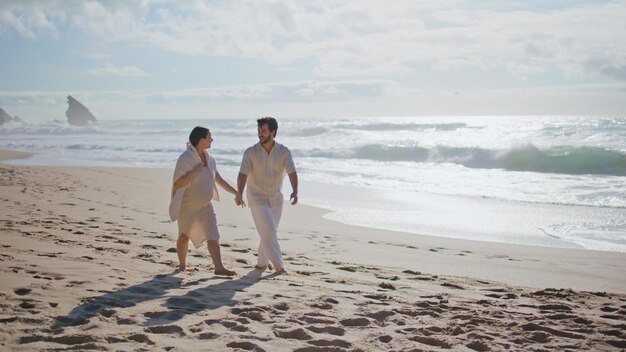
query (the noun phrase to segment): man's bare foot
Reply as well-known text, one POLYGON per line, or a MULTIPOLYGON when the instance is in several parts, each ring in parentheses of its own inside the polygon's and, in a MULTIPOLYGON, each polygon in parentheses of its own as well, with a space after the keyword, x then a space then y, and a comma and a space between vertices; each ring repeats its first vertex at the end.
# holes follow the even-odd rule
POLYGON ((236 272, 229 270, 225 268, 223 268, 218 270, 219 269, 214 270, 214 274, 216 275, 225 276, 235 276, 236 274, 236 272))
POLYGON ((268 266, 257 265, 256 264, 255 269, 266 271, 264 270, 269 269, 271 270, 272 269, 272 265, 270 264, 266 265, 268 266))
POLYGON ((277 268, 275 272, 276 275, 287 274, 286 270, 283 268, 277 268))
POLYGON ((177 269, 176 268, 176 272, 184 272, 186 269, 186 265, 179 265, 177 269))

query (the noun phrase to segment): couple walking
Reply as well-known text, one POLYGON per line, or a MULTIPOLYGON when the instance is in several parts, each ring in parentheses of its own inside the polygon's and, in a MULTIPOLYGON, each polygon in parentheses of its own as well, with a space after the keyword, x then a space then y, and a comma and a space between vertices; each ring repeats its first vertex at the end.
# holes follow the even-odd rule
POLYGON ((207 153, 213 141, 210 130, 203 127, 195 127, 190 134, 187 149, 178 159, 174 173, 171 204, 169 209, 171 221, 178 221, 178 231, 177 250, 179 261, 179 270, 185 271, 189 240, 198 249, 206 239, 208 249, 214 265, 214 274, 219 275, 234 276, 235 272, 228 269, 222 264, 219 241, 220 237, 215 213, 212 204, 212 200, 220 201, 216 184, 235 196, 235 201, 238 206, 246 207, 242 194, 247 184, 247 199, 260 240, 256 269, 266 270, 271 262, 278 274, 285 273, 280 247, 277 238, 277 228, 282 214, 283 198, 281 191, 284 175, 288 175, 293 191, 290 196, 291 204, 295 205, 298 201, 298 179, 291 153, 288 148, 275 141, 278 125, 273 117, 264 117, 257 120, 259 143, 248 148, 244 153, 237 181, 237 190, 224 180, 217 170, 215 159, 207 153))

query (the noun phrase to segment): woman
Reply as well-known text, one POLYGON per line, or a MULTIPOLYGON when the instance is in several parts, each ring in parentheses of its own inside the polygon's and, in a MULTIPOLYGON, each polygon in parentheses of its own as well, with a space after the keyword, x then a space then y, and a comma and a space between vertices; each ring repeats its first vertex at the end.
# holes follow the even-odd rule
POLYGON ((215 160, 207 153, 213 141, 210 131, 206 128, 198 126, 191 131, 187 145, 187 149, 178 159, 174 173, 170 211, 170 217, 172 221, 178 221, 178 230, 177 250, 179 261, 179 270, 183 272, 186 268, 186 258, 190 239, 196 248, 200 247, 203 242, 207 239, 207 246, 215 268, 214 273, 218 275, 235 276, 235 272, 225 268, 222 262, 219 242, 220 236, 217 225, 216 216, 211 201, 214 199, 219 201, 216 183, 230 193, 236 195, 235 202, 243 205, 243 201, 236 190, 222 178, 216 168, 215 160))

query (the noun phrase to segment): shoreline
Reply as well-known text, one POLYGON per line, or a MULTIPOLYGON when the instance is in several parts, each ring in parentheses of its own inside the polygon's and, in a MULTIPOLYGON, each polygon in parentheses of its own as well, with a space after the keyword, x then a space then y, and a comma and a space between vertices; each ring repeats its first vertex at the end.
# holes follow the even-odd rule
POLYGON ((26 159, 34 155, 36 153, 13 150, 0 149, 0 162, 4 164, 4 161, 11 160, 22 159, 26 159))
POLYGON ((10 350, 176 350, 185 351, 210 350, 305 351, 465 350, 486 351, 528 350, 577 350, 616 351, 626 347, 626 280, 623 276, 626 254, 621 253, 497 244, 402 233, 347 225, 323 218, 324 210, 304 205, 285 205, 278 235, 288 274, 279 276, 253 269, 259 240, 248 209, 237 208, 227 193, 214 205, 221 234, 222 257, 226 266, 239 274, 233 278, 215 276, 206 247, 189 250, 187 272, 176 273, 176 224, 170 223, 167 214, 172 170, 128 168, 13 166, 0 163, 1 206, 0 297, 5 303, 0 306, 0 348, 10 350))
MULTIPOLYGON (((358 221, 346 219, 344 210, 334 209, 330 206, 318 205, 311 203, 319 203, 319 199, 313 200, 314 195, 325 192, 322 188, 334 187, 332 194, 352 195, 354 202, 367 201, 356 194, 365 193, 370 190, 356 186, 347 186, 351 191, 345 192, 345 186, 338 186, 312 181, 307 184, 301 192, 310 201, 299 204, 322 210, 323 219, 344 225, 366 228, 372 231, 379 231, 414 236, 424 236, 453 241, 465 241, 507 246, 521 246, 535 248, 544 248, 565 249, 626 254, 625 250, 612 249, 605 249, 611 247, 610 243, 595 244, 595 248, 590 248, 572 239, 563 238, 544 232, 543 239, 539 240, 537 234, 531 236, 517 235, 518 240, 500 240, 499 236, 493 239, 481 238, 490 234, 475 233, 477 238, 469 238, 467 233, 459 235, 453 229, 441 227, 437 229, 430 224, 421 226, 422 231, 411 229, 404 229, 393 224, 383 225, 377 223, 367 224, 358 221), (531 243, 519 242, 522 237, 531 243)), ((517 210, 522 208, 526 209, 523 216, 543 216, 548 208, 559 207, 582 212, 588 211, 588 205, 547 204, 519 201, 513 202, 495 199, 476 199, 466 196, 441 195, 437 194, 425 194, 418 197, 425 199, 413 204, 406 203, 410 206, 423 207, 432 207, 434 203, 446 203, 459 201, 469 207, 476 206, 483 211, 492 211, 496 209, 509 208, 517 210), (480 204, 485 203, 494 203, 486 207, 480 204), (539 211, 533 208, 539 207, 544 210, 539 211)), ((169 168, 162 167, 140 166, 105 166, 91 165, 87 166, 69 165, 35 165, 16 163, 8 163, 4 161, 26 159, 37 155, 37 153, 0 149, 0 163, 16 167, 25 166, 52 168, 134 169, 143 170, 153 170, 157 172, 170 172, 169 168)), ((378 194, 389 194, 383 198, 387 207, 404 202, 398 191, 374 189, 378 194)), ((236 176, 227 171, 221 170, 222 175, 228 180, 230 175, 231 184, 235 183, 236 176)), ((490 229, 490 233, 506 232, 510 225, 506 225, 504 229, 490 229)), ((608 207, 608 211, 619 211, 614 208, 608 207)), ((284 187, 289 188, 288 182, 284 181, 284 187)), ((525 229, 517 229, 517 231, 523 233, 525 229)), ((372 210, 363 208, 366 213, 372 210)), ((618 243, 613 246, 623 246, 618 243)), ((445 212, 444 208, 438 211, 445 212)), ((483 229, 485 224, 480 225, 483 229)))
MULTIPOLYGON (((585 249, 538 246, 463 239, 374 228, 350 224, 330 219, 324 216, 334 211, 304 204, 292 207, 285 203, 279 233, 300 233, 309 231, 334 233, 338 236, 343 236, 344 243, 351 241, 355 251, 378 253, 377 255, 347 255, 354 264, 406 268, 415 266, 432 274, 494 280, 509 284, 537 288, 554 287, 593 291, 597 289, 615 292, 626 292, 626 279, 617 274, 621 270, 626 270, 626 253, 585 249), (495 271, 490 268, 492 259, 500 263, 500 270, 495 271), (600 266, 588 268, 580 262, 580 258, 600 266), (536 272, 542 272, 542 277, 532 277, 536 272), (547 262, 551 264, 544 268, 547 262)), ((67 171, 73 177, 81 177, 82 173, 107 174, 113 177, 139 179, 146 175, 152 187, 139 196, 134 189, 130 190, 136 199, 149 199, 153 221, 141 224, 156 231, 175 233, 176 225, 168 222, 167 209, 169 201, 167 191, 170 187, 171 170, 162 168, 87 167, 75 166, 11 166, 2 162, 11 158, 27 158, 33 153, 0 150, 0 166, 67 171), (161 196, 156 200, 155 193, 161 196)), ((250 228, 254 227, 248 208, 242 209, 230 204, 229 193, 223 201, 214 203, 220 226, 222 222, 237 223, 242 222, 250 228)))

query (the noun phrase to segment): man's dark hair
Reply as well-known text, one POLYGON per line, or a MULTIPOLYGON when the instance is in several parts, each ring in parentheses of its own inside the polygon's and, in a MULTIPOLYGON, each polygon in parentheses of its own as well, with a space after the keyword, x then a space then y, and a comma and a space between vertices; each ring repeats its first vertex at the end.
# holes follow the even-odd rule
POLYGON ((205 138, 207 137, 208 129, 204 127, 198 126, 196 126, 191 132, 189 136, 189 140, 191 144, 195 147, 197 146, 200 140, 200 139, 205 138))
POLYGON ((278 124, 275 118, 271 117, 264 117, 257 119, 257 125, 260 129, 263 125, 267 124, 269 129, 271 133, 274 132, 274 138, 276 137, 278 126, 278 124))

